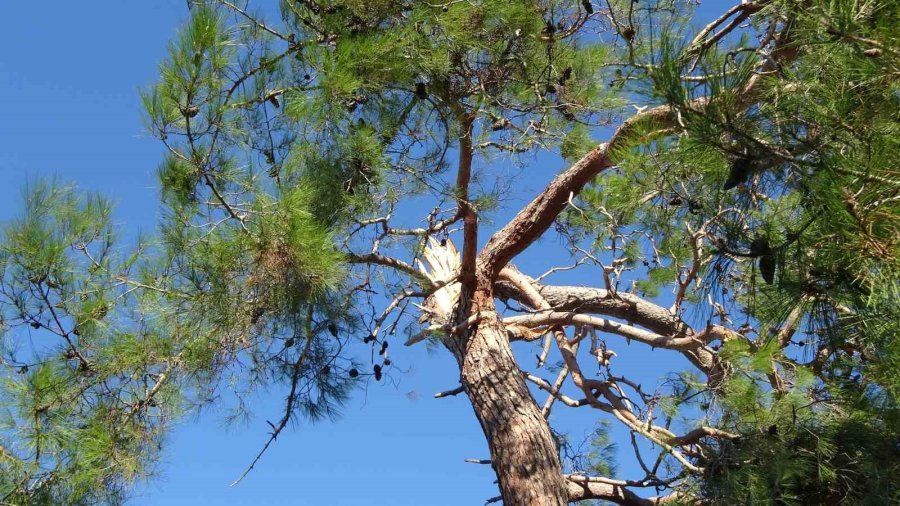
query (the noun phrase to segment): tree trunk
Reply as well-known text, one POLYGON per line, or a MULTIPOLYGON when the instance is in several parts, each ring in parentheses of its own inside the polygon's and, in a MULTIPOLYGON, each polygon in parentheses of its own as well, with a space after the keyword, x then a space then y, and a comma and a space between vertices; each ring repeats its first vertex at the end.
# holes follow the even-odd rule
POLYGON ((503 501, 506 506, 555 506, 568 504, 567 486, 564 480, 556 446, 549 427, 529 391, 514 357, 504 328, 500 322, 491 302, 491 310, 481 312, 483 318, 469 336, 463 353, 457 354, 461 369, 461 380, 490 446, 492 465, 496 473, 503 501))

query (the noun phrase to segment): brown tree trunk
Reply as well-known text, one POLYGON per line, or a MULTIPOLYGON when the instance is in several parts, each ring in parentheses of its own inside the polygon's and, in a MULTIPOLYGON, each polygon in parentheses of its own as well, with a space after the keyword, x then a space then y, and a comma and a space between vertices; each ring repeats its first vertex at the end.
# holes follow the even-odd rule
POLYGON ((505 331, 490 300, 490 309, 481 311, 482 319, 467 338, 464 351, 457 354, 461 369, 461 380, 490 446, 492 465, 496 473, 503 501, 506 506, 555 506, 568 504, 568 494, 555 443, 549 427, 529 391, 515 360, 505 331))

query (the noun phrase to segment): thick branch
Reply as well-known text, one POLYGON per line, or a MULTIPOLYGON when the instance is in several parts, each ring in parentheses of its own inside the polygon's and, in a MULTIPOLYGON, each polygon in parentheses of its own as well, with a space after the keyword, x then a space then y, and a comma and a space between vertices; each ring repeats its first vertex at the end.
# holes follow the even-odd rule
POLYGON ((676 497, 675 495, 647 498, 643 498, 621 485, 606 482, 579 475, 566 475, 566 480, 570 503, 592 499, 606 500, 624 506, 649 506, 663 504, 674 501, 676 497))
MULTIPOLYGON (((504 270, 494 288, 495 295, 502 299, 513 299, 533 309, 541 309, 534 306, 533 300, 546 300, 550 310, 602 314, 622 319, 650 330, 654 333, 681 344, 681 339, 690 340, 694 343, 693 347, 677 348, 698 368, 708 374, 711 385, 718 384, 724 375, 720 363, 713 350, 704 344, 724 336, 726 330, 716 325, 697 335, 686 323, 666 309, 635 295, 623 292, 612 293, 604 289, 574 286, 560 286, 542 285, 526 275, 511 268, 504 270)), ((663 347, 661 341, 653 345, 663 347)))
MULTIPOLYGON (((613 133, 608 142, 600 144, 557 177, 510 221, 490 238, 479 255, 478 276, 484 282, 493 282, 503 268, 518 254, 525 250, 547 230, 566 207, 571 198, 578 194, 592 179, 603 171, 615 165, 613 153, 628 149, 633 145, 645 143, 678 127, 679 108, 668 105, 662 105, 641 111, 629 118, 613 133)), ((758 64, 757 71, 740 90, 735 90, 735 110, 747 109, 756 100, 759 82, 764 74, 778 69, 784 61, 792 59, 798 50, 790 45, 789 29, 778 36, 771 57, 758 64)), ((710 102, 709 97, 701 97, 684 104, 687 110, 700 110, 710 102)))
POLYGON ((473 155, 472 134, 472 127, 475 115, 467 115, 461 112, 461 126, 459 162, 456 185, 456 194, 458 209, 464 225, 463 231, 464 239, 462 251, 462 257, 460 279, 463 285, 470 287, 474 284, 477 249, 478 223, 476 213, 470 202, 469 188, 471 177, 473 155))
POLYGON ((705 437, 711 437, 717 439, 724 439, 731 440, 736 439, 740 436, 716 428, 703 426, 696 428, 684 435, 673 438, 668 441, 671 445, 680 446, 696 443, 701 439, 705 437))
MULTIPOLYGON (((673 433, 662 427, 653 426, 639 419, 619 397, 611 390, 608 382, 602 382, 585 378, 576 359, 577 344, 570 343, 565 334, 560 330, 555 329, 552 333, 555 339, 566 366, 570 372, 573 382, 585 395, 590 405, 599 409, 610 412, 618 419, 631 429, 643 435, 661 446, 683 465, 686 469, 699 474, 702 470, 687 460, 683 454, 665 441, 675 437, 673 433), (609 404, 604 403, 596 399, 599 393, 609 404)), ((549 303, 539 295, 517 270, 505 269, 502 274, 504 278, 521 290, 526 298, 526 303, 533 307, 543 310, 549 309, 549 303)), ((547 390, 552 392, 546 383, 547 390)))
POLYGON ((530 306, 525 292, 530 285, 554 310, 601 314, 619 318, 648 329, 655 333, 663 335, 685 337, 692 333, 691 328, 679 318, 673 315, 665 308, 627 292, 618 292, 614 294, 604 289, 578 286, 563 286, 543 285, 526 275, 517 273, 525 283, 523 289, 505 279, 498 281, 494 288, 495 295, 504 300, 511 299, 530 306))
POLYGON ((502 323, 520 325, 530 328, 545 325, 583 325, 593 327, 597 329, 616 334, 656 347, 677 350, 692 349, 704 344, 695 337, 683 337, 665 336, 646 331, 638 328, 606 319, 576 312, 554 311, 545 311, 535 313, 505 318, 502 323))
POLYGON ((664 131, 674 119, 673 109, 668 106, 659 106, 634 115, 623 123, 607 143, 600 144, 579 160, 571 167, 555 178, 543 191, 521 210, 510 222, 492 236, 479 255, 478 275, 493 281, 504 266, 518 254, 523 251, 549 228, 568 204, 571 198, 578 194, 592 179, 604 170, 614 166, 614 162, 611 156, 613 151, 623 148, 639 125, 650 125, 653 130, 664 131))

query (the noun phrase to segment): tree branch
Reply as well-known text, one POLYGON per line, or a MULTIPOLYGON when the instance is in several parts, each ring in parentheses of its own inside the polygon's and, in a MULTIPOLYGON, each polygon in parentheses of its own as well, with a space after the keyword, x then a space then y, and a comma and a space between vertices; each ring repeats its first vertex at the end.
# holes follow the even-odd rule
MULTIPOLYGON (((668 105, 662 105, 641 111, 630 117, 617 129, 606 143, 601 143, 556 178, 500 230, 492 236, 479 254, 477 272, 481 282, 492 283, 507 264, 536 240, 551 226, 570 201, 596 176, 615 165, 614 152, 630 149, 635 144, 645 143, 678 127, 679 108, 668 105)), ((776 40, 771 56, 758 64, 757 71, 740 90, 735 90, 735 109, 742 110, 751 106, 757 96, 759 83, 763 75, 780 67, 783 61, 792 59, 797 53, 797 48, 790 46, 789 29, 785 29, 776 40)), ((699 110, 709 103, 711 97, 700 97, 685 104, 684 109, 699 110)))
POLYGON ((466 389, 461 385, 450 390, 439 392, 434 394, 434 398, 442 398, 451 396, 455 396, 461 393, 466 389))
MULTIPOLYGON (((575 400, 558 392, 558 388, 556 388, 544 379, 529 373, 523 372, 523 376, 542 390, 548 393, 561 402, 570 407, 581 407, 592 403, 587 399, 575 400)), ((610 411, 612 407, 604 404, 610 411)), ((602 410, 607 411, 607 409, 602 410)))
POLYGON ((678 497, 675 493, 668 496, 659 497, 643 498, 619 484, 609 483, 614 480, 604 480, 578 475, 566 475, 565 478, 570 502, 575 502, 592 499, 598 499, 608 501, 625 506, 648 506, 664 504, 675 501, 678 497))
POLYGON ((568 311, 601 314, 622 319, 641 326, 661 335, 685 337, 693 333, 690 327, 679 318, 673 315, 665 308, 627 292, 618 292, 614 294, 604 289, 579 286, 565 286, 543 285, 517 270, 515 274, 521 282, 514 283, 505 275, 501 276, 494 289, 495 295, 502 299, 513 299, 530 307, 529 298, 535 294, 547 301, 551 308, 557 311, 568 311))
POLYGON ((428 288, 434 288, 435 284, 417 268, 401 260, 391 257, 389 257, 375 253, 363 254, 347 253, 347 260, 349 263, 362 264, 375 264, 393 268, 401 271, 409 275, 418 281, 424 286, 428 288))
POLYGON ((642 330, 635 327, 598 317, 575 312, 564 312, 552 310, 504 318, 502 323, 512 325, 521 325, 530 328, 545 325, 581 325, 593 327, 597 329, 623 336, 655 347, 678 350, 693 349, 705 343, 692 336, 686 337, 665 336, 642 330))

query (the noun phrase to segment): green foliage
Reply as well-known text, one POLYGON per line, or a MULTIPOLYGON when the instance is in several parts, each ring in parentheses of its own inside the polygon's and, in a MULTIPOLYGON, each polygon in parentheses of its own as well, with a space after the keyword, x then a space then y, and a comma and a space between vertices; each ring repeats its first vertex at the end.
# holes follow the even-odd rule
POLYGON ((896 413, 877 411, 843 411, 829 407, 803 417, 786 415, 749 426, 739 440, 727 443, 720 449, 721 455, 708 477, 705 492, 712 504, 732 504, 736 501, 748 504, 826 504, 843 503, 866 504, 894 504, 898 499, 898 452, 894 435, 897 429, 896 413))
MULTIPOLYGON (((565 216, 573 238, 603 230, 597 249, 617 253, 615 241, 642 233, 651 238, 641 246, 644 266, 629 273, 639 294, 658 295, 691 263, 691 251, 684 238, 698 230, 704 230, 703 249, 712 255, 702 270, 697 300, 709 299, 738 323, 760 331, 755 335, 736 335, 724 342, 718 355, 730 365, 729 379, 702 403, 712 407, 715 424, 742 434, 738 442, 722 444, 717 463, 703 483, 701 495, 717 504, 817 504, 834 503, 889 504, 897 501, 897 389, 900 382, 897 371, 897 296, 900 259, 897 193, 900 183, 896 166, 898 103, 896 28, 900 12, 892 2, 767 2, 761 20, 777 13, 792 23, 785 49, 797 54, 770 75, 755 75, 756 57, 737 48, 749 46, 746 36, 699 50, 676 15, 660 14, 658 46, 650 52, 637 38, 625 57, 633 66, 625 88, 678 110, 676 132, 654 133, 654 125, 638 123, 616 149, 617 172, 603 177, 581 195, 580 209, 565 216), (744 111, 745 87, 756 79, 759 97, 744 111), (760 239, 768 241, 772 253, 753 252, 760 239), (787 326, 797 328, 782 342, 778 336, 787 326), (774 271, 771 285, 764 277, 765 268, 774 271)), ((698 316, 711 322, 710 312, 698 316)))
MULTIPOLYGON (((280 3, 280 21, 197 4, 160 67, 159 80, 142 94, 148 128, 168 149, 158 169, 163 215, 154 247, 117 243, 108 201, 56 184, 36 183, 26 198, 23 216, 6 226, 0 252, 0 330, 4 335, 0 396, 0 494, 13 504, 119 504, 133 481, 150 473, 168 420, 208 401, 223 384, 239 385, 238 400, 258 386, 280 385, 288 392, 278 431, 299 416, 314 420, 335 417, 360 376, 346 346, 361 328, 367 345, 382 346, 378 367, 390 367, 385 340, 405 321, 389 313, 405 311, 416 275, 401 267, 395 276, 352 263, 355 251, 421 254, 425 235, 453 230, 453 205, 471 206, 485 225, 511 196, 509 175, 482 162, 510 153, 517 160, 549 150, 574 163, 595 148, 604 126, 630 113, 630 100, 673 114, 638 115, 608 148, 611 167, 571 201, 556 228, 571 250, 602 265, 611 298, 627 290, 648 297, 677 296, 670 316, 736 328, 706 350, 724 372, 719 383, 678 375, 645 401, 671 424, 695 428, 699 419, 738 438, 705 438, 689 456, 705 472, 652 483, 692 491, 714 504, 892 503, 898 501, 897 400, 900 390, 900 285, 900 205, 896 154, 900 148, 897 33, 899 8, 888 1, 761 1, 748 29, 713 41, 693 40, 690 4, 683 2, 609 2, 610 16, 582 17, 582 2, 542 1, 418 3, 350 0, 280 3), (464 192, 446 168, 469 144, 478 163, 464 192), (380 289, 403 296, 382 316, 360 314, 380 289), (425 198, 432 212, 391 229, 425 198)), ((615 469, 608 428, 599 424, 575 469, 611 476, 615 469)), ((653 473, 672 464, 668 453, 661 452, 653 473)))
MULTIPOLYGON (((240 227, 188 227, 169 224, 161 246, 150 251, 138 243, 131 254, 123 254, 111 224, 111 205, 97 195, 82 196, 72 188, 40 181, 28 193, 23 217, 7 225, 0 254, 4 365, 0 393, 5 407, 0 422, 0 473, 5 477, 3 493, 14 503, 79 504, 118 503, 135 480, 150 475, 168 421, 205 398, 230 374, 239 374, 244 358, 254 365, 251 374, 241 373, 248 385, 264 380, 288 385, 291 399, 286 416, 333 417, 354 384, 335 363, 339 339, 337 325, 345 318, 333 295, 343 282, 342 254, 335 247, 330 231, 313 217, 313 195, 299 187, 272 203, 260 198, 253 216, 270 220, 249 219, 240 227), (334 375, 321 372, 334 365, 334 375)), ((175 208, 171 218, 187 217, 185 208, 175 208)))
POLYGON ((123 279, 135 266, 135 256, 123 256, 116 250, 109 203, 96 195, 80 196, 70 187, 39 182, 27 193, 24 215, 6 226, 0 254, 0 306, 4 323, 3 364, 0 393, 4 408, 0 421, 0 472, 5 500, 20 504, 82 504, 117 503, 133 479, 147 474, 161 436, 158 419, 173 410, 156 404, 152 418, 134 409, 146 393, 139 374, 157 371, 165 350, 149 331, 136 328, 128 343, 124 343, 122 329, 135 325, 131 296, 123 279), (24 337, 30 336, 31 346, 23 346, 24 337), (121 353, 109 354, 117 344, 121 353))
POLYGON ((596 146, 596 142, 591 139, 589 133, 589 129, 583 125, 577 124, 566 134, 560 146, 560 155, 567 160, 574 161, 580 158, 596 146))

